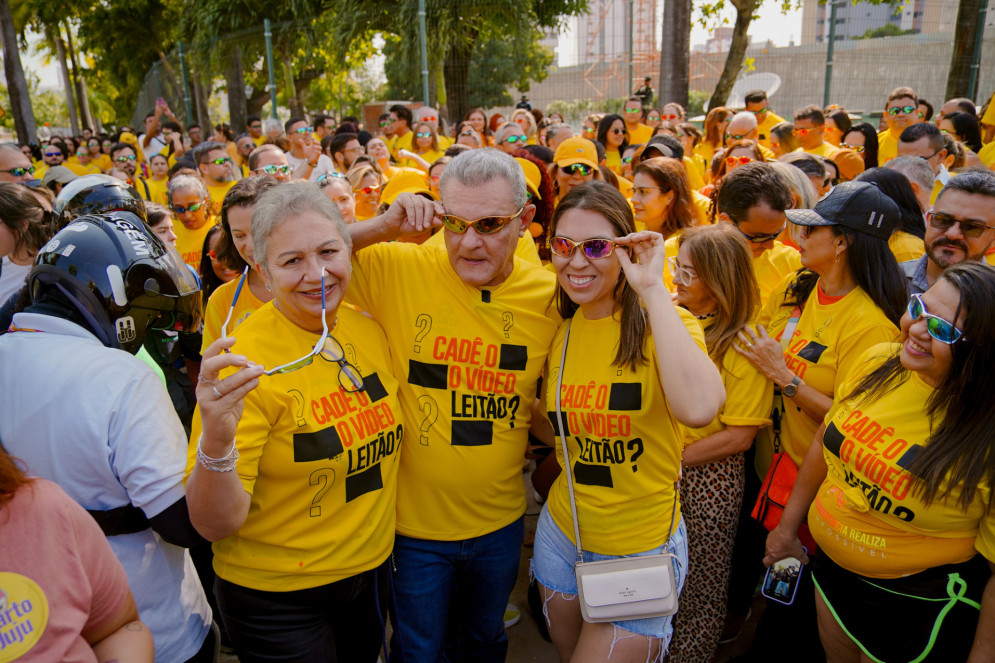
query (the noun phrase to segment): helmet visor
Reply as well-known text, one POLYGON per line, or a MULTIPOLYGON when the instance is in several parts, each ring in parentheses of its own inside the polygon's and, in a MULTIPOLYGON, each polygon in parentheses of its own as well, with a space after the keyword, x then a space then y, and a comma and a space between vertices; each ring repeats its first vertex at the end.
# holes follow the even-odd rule
MULTIPOLYGON (((155 301, 151 309, 160 312, 159 317, 150 325, 153 329, 183 332, 194 332, 199 329, 202 318, 202 301, 199 284, 193 271, 184 262, 174 247, 166 245, 166 252, 154 259, 163 273, 169 275, 170 283, 161 287, 156 283, 146 283, 146 294, 155 301)), ((137 307, 142 307, 149 299, 143 298, 135 303, 137 307)))

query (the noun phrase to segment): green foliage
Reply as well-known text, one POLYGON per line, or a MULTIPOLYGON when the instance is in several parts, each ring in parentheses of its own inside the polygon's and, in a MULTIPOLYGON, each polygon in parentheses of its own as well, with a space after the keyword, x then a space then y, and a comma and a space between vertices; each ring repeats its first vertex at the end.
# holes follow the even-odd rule
POLYGON ((853 39, 871 39, 904 35, 909 34, 915 34, 915 29, 903 30, 892 22, 878 28, 868 30, 862 35, 853 39))
POLYGON ((711 93, 697 90, 690 90, 689 95, 688 106, 686 110, 687 117, 696 117, 705 114, 704 105, 706 101, 710 98, 711 93))
POLYGON ((623 107, 627 97, 622 98, 604 99, 558 100, 550 103, 547 109, 547 115, 554 112, 559 112, 568 124, 579 125, 588 115, 599 113, 605 114, 610 113, 619 113, 623 107))

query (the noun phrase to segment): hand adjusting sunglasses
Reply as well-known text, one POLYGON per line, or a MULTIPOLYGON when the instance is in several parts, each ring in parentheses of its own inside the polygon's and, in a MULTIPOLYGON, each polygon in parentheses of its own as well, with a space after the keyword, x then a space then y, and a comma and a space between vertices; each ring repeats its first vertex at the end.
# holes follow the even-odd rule
POLYGON ((913 322, 921 318, 926 320, 927 331, 931 337, 944 344, 952 344, 964 338, 961 330, 957 329, 954 324, 941 317, 928 313, 920 294, 913 294, 910 299, 907 310, 913 322))
MULTIPOLYGON (((301 358, 268 370, 264 370, 264 374, 269 376, 293 372, 313 363, 315 356, 321 356, 324 360, 339 364, 338 382, 346 392, 359 392, 365 389, 363 379, 358 369, 346 360, 344 351, 341 345, 329 332, 326 319, 325 270, 321 272, 321 303, 322 333, 311 351, 301 358)), ((221 339, 228 338, 227 331, 239 296, 245 283, 250 267, 246 266, 239 281, 226 318, 221 330, 221 339)))
POLYGON ((478 234, 491 234, 499 231, 511 221, 520 215, 524 210, 524 206, 511 216, 492 216, 482 217, 475 220, 467 220, 451 214, 438 215, 444 226, 452 232, 461 234, 466 232, 472 225, 478 234))

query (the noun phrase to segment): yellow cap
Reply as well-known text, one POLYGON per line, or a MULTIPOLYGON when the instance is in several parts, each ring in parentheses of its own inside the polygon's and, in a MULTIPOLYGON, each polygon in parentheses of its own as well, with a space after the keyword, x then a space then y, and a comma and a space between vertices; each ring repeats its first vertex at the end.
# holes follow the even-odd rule
POLYGON ((133 134, 129 132, 122 132, 119 137, 119 141, 133 145, 137 145, 137 137, 133 134))
POLYGON ((566 167, 578 163, 585 164, 595 169, 598 164, 597 151, 592 141, 579 136, 574 136, 565 140, 558 146, 554 156, 555 163, 560 167, 566 167))
POLYGON ((521 166, 524 172, 528 187, 533 194, 538 199, 542 199, 539 191, 541 180, 541 174, 539 168, 532 162, 526 159, 519 157, 515 157, 516 162, 521 166))
POLYGON ((381 192, 380 202, 385 203, 389 205, 393 203, 401 193, 408 192, 418 194, 426 194, 434 200, 435 198, 427 184, 424 174, 407 170, 399 173, 389 180, 383 188, 381 192))

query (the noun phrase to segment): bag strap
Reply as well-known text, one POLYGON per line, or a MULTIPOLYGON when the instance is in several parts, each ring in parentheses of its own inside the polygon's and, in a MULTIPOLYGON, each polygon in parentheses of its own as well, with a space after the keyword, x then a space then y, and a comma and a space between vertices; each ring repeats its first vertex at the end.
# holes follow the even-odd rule
MULTIPOLYGON (((563 457, 563 471, 567 478, 569 498, 574 529, 578 563, 583 563, 583 554, 573 477, 573 472, 570 460, 566 438, 566 427, 561 407, 562 384, 572 319, 571 317, 567 322, 557 380, 555 395, 555 404, 561 449, 563 457)), ((679 491, 678 483, 674 482, 675 495, 672 508, 671 521, 667 531, 667 540, 671 537, 675 522, 679 491)))
MULTIPOLYGON (((775 384, 775 397, 771 415, 772 423, 773 453, 778 454, 780 450, 781 414, 785 409, 784 400, 780 390, 775 384)), ((801 305, 795 305, 791 313, 788 321, 781 335, 780 342, 783 351, 787 352, 792 338, 799 322, 802 311, 801 305)))

